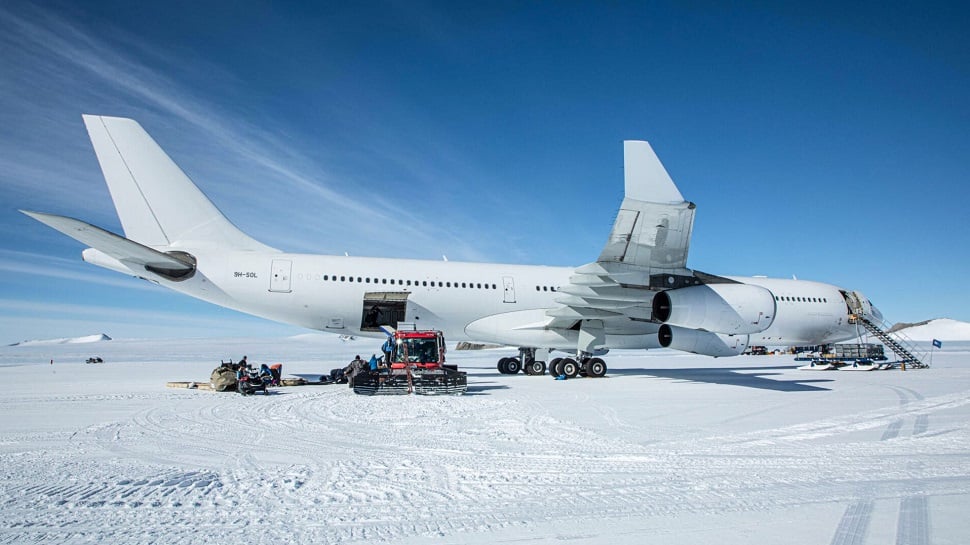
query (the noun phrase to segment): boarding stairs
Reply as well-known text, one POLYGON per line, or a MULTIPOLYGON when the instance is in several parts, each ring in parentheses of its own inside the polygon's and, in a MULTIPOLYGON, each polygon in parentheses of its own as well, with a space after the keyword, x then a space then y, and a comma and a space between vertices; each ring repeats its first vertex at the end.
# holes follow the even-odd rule
POLYGON ((900 332, 888 333, 889 328, 887 323, 878 324, 862 316, 856 316, 856 323, 863 326, 868 332, 877 338, 886 346, 895 353, 904 369, 908 366, 912 368, 926 368, 930 366, 922 361, 925 359, 925 353, 917 349, 913 341, 907 338, 900 332))

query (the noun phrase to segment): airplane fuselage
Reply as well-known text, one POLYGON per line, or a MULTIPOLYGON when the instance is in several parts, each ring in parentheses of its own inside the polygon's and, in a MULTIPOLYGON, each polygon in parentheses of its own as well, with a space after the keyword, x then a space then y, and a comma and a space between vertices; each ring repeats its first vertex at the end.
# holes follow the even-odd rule
MULTIPOLYGON (((399 294, 404 312, 399 321, 415 322, 419 327, 443 330, 448 339, 515 344, 514 337, 471 330, 467 326, 490 316, 534 314, 537 320, 563 295, 556 290, 568 283, 576 268, 301 254, 246 252, 195 252, 199 272, 184 283, 154 278, 167 287, 216 304, 258 316, 311 329, 344 334, 381 337, 385 334, 374 328, 364 327, 368 311, 365 301, 377 294, 399 294)), ((769 345, 821 344, 857 337, 857 327, 848 323, 848 311, 839 287, 813 281, 751 277, 726 277, 733 281, 766 288, 776 297, 775 319, 767 329, 750 335, 750 344, 769 345)), ((627 326, 622 334, 607 332, 607 345, 614 348, 658 348, 657 323, 643 321, 633 333, 627 326)), ((569 349, 572 339, 551 337, 544 342, 552 348, 569 349)))
POLYGON ((605 244, 596 260, 576 268, 296 254, 279 251, 245 234, 229 221, 135 120, 97 115, 83 118, 124 230, 124 237, 71 217, 28 211, 24 213, 88 246, 83 253, 85 261, 123 273, 131 274, 212 303, 276 321, 333 333, 383 337, 382 327, 411 322, 425 329, 442 330, 451 341, 468 340, 518 347, 520 358, 498 360, 499 372, 543 374, 551 348, 575 354, 575 358, 549 359, 550 370, 559 374, 603 376, 607 367, 597 356, 612 348, 668 348, 718 357, 738 355, 751 345, 824 344, 858 336, 851 314, 881 319, 866 297, 828 284, 800 280, 715 276, 686 268, 696 206, 682 195, 646 141, 624 141, 624 196, 605 244))

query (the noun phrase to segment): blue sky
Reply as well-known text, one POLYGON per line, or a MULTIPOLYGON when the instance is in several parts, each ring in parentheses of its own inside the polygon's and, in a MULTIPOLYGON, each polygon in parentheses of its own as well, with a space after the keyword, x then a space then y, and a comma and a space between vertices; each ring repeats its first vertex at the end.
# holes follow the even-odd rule
POLYGON ((0 5, 0 343, 101 333, 121 337, 286 335, 302 331, 225 310, 81 262, 79 244, 15 212, 19 208, 65 214, 122 232, 80 117, 82 113, 135 117, 238 227, 274 247, 303 252, 578 266, 596 259, 605 241, 622 193, 622 139, 649 139, 686 198, 698 204, 689 267, 718 274, 763 275, 819 280, 864 292, 892 322, 947 317, 970 321, 967 242, 970 157, 970 9, 963 3, 781 5, 774 2, 352 2, 326 3, 240 2, 11 2, 0 5))

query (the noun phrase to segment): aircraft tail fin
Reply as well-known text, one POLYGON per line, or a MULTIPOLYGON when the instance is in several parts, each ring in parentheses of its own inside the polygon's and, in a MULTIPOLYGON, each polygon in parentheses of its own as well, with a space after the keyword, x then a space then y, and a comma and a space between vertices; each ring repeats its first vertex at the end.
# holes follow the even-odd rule
POLYGON ((137 122, 131 119, 103 116, 83 115, 84 121, 127 239, 149 247, 219 247, 240 250, 273 250, 245 234, 228 220, 137 122))
POLYGON ((644 141, 624 141, 624 161, 625 193, 627 197, 640 201, 669 204, 681 203, 685 200, 648 142, 644 141))

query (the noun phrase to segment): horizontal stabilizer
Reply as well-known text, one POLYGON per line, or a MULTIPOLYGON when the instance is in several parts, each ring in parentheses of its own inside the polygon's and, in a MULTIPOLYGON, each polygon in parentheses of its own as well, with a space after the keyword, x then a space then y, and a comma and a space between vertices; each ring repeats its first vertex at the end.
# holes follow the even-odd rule
POLYGON ((123 263, 130 265, 140 265, 154 271, 165 271, 167 276, 180 276, 194 271, 196 265, 178 257, 158 251, 79 220, 63 216, 21 210, 21 212, 46 225, 123 263))

